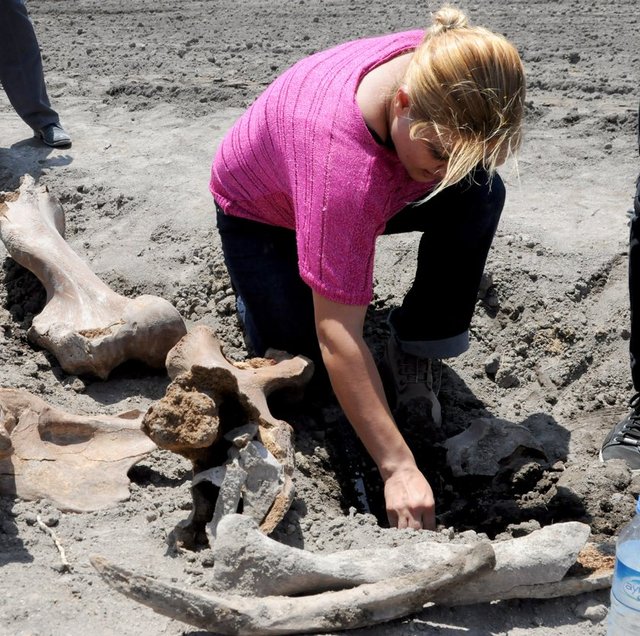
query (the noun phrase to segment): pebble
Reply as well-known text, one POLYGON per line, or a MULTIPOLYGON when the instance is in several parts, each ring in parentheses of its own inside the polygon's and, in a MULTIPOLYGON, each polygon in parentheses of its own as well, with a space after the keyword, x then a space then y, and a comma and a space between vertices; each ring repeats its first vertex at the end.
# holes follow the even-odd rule
POLYGON ((587 619, 595 623, 602 621, 607 615, 608 611, 607 607, 603 604, 592 601, 584 601, 575 607, 574 612, 577 617, 587 619))

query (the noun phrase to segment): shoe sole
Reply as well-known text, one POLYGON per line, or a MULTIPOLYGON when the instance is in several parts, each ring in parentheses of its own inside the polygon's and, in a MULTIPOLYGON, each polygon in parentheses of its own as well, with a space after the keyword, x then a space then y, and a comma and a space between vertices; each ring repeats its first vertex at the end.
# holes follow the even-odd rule
MULTIPOLYGON (((600 450, 599 453, 599 461, 604 464, 608 461, 604 459, 602 454, 602 450, 600 450)), ((635 475, 636 474, 640 474, 640 468, 634 469, 629 467, 630 472, 635 475)), ((622 461, 624 462, 625 461, 621 459, 618 461, 622 461)))
POLYGON ((57 148, 72 147, 72 141, 71 139, 64 141, 55 142, 51 143, 47 142, 41 134, 33 136, 40 141, 44 144, 48 146, 48 147, 57 148))

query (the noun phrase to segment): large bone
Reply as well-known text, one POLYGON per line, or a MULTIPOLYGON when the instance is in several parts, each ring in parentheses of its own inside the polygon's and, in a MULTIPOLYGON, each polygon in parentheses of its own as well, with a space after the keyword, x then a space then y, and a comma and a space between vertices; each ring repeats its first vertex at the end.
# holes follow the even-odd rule
POLYGON ((142 412, 132 411, 115 416, 82 416, 65 413, 26 391, 7 389, 0 389, 0 493, 18 496, 28 500, 47 498, 62 510, 80 512, 107 508, 129 498, 128 469, 156 447, 141 430, 142 412))
POLYGON ((471 545, 465 554, 416 573, 349 589, 293 598, 278 596, 251 598, 230 594, 217 594, 184 589, 144 576, 138 575, 109 563, 102 557, 92 556, 91 562, 108 584, 120 592, 150 607, 159 613, 219 634, 256 636, 311 633, 358 628, 392 620, 418 611, 437 593, 460 584, 492 566, 494 554, 489 543, 471 545))
MULTIPOLYGON (((467 544, 427 541, 386 548, 341 551, 331 554, 317 554, 283 545, 261 534, 250 519, 237 515, 229 515, 223 519, 218 528, 218 538, 214 547, 214 584, 216 589, 251 596, 312 593, 386 580, 423 569, 464 555, 469 548, 467 544)), ((447 605, 468 604, 518 597, 539 597, 549 585, 562 581, 571 567, 575 564, 590 535, 589 526, 576 522, 568 522, 545 527, 524 537, 491 543, 495 553, 495 567, 465 584, 438 594, 436 602, 447 605)), ((574 580, 565 586, 565 595, 573 584, 576 593, 594 588, 595 577, 585 577, 586 581, 581 591, 574 580)), ((608 586, 608 578, 599 577, 602 588, 608 586)))
POLYGON ((64 214, 59 202, 43 186, 37 187, 32 177, 25 174, 17 193, 0 193, 0 235, 11 257, 34 274, 46 288, 47 301, 43 311, 34 318, 28 336, 31 341, 53 353, 65 371, 72 374, 91 373, 105 380, 114 368, 126 360, 135 359, 157 368, 164 367, 166 354, 186 332, 185 324, 176 309, 164 299, 147 294, 131 300, 115 293, 98 278, 64 240, 64 214))
MULTIPOLYGON (((224 357, 220 342, 211 328, 198 324, 168 353, 166 363, 168 372, 173 381, 167 390, 165 397, 151 406, 144 418, 144 429, 158 446, 183 455, 192 460, 196 475, 215 467, 220 460, 220 441, 226 430, 220 414, 226 408, 236 420, 227 424, 226 429, 249 423, 257 425, 257 438, 284 469, 284 480, 278 486, 275 498, 261 524, 262 532, 270 533, 287 512, 293 498, 294 451, 292 430, 289 424, 274 417, 269 408, 267 398, 274 391, 282 388, 301 390, 313 374, 313 364, 302 356, 291 357, 287 353, 270 350, 267 354, 270 358, 256 358, 243 363, 232 364, 224 357)), ((188 548, 204 541, 204 526, 212 519, 215 503, 199 489, 199 484, 193 487, 194 506, 190 518, 181 528, 181 540, 188 548)))
POLYGON ((546 598, 576 594, 609 587, 612 564, 586 575, 567 575, 570 566, 574 565, 589 535, 588 525, 572 522, 546 527, 526 537, 500 542, 475 541, 469 544, 427 541, 380 549, 351 550, 330 554, 316 554, 282 545, 260 533, 255 523, 242 515, 228 515, 218 525, 218 538, 214 546, 214 593, 195 592, 137 575, 112 565, 100 557, 92 557, 92 563, 109 584, 120 592, 149 606, 160 613, 221 634, 281 634, 350 629, 373 624, 419 611, 426 601, 444 605, 458 605, 512 598, 546 598), (441 586, 440 574, 447 565, 458 567, 465 562, 466 574, 453 585, 453 579, 441 586), (295 598, 279 595, 296 594, 295 598))

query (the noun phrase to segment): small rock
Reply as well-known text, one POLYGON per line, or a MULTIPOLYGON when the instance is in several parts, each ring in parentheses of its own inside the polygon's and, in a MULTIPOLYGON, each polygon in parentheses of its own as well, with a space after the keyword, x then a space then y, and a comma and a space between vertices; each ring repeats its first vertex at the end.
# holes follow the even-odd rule
POLYGON ((612 482, 617 491, 623 491, 631 482, 631 471, 624 461, 620 460, 616 461, 614 460, 606 463, 604 467, 605 476, 612 482))
POLYGON ((57 510, 53 510, 42 515, 41 518, 42 522, 48 527, 55 527, 59 524, 60 518, 60 514, 57 510))
POLYGON ((32 526, 34 526, 37 522, 37 516, 36 514, 31 512, 27 512, 22 517, 27 525, 32 526))
POLYGON ((585 601, 575 606, 574 612, 577 617, 590 620, 595 623, 602 621, 606 617, 608 612, 607 607, 603 604, 599 604, 593 601, 585 601))
POLYGON ((38 366, 36 362, 32 360, 27 360, 23 366, 23 370, 25 374, 34 377, 38 376, 38 366))
POLYGON ((81 379, 76 376, 69 376, 63 380, 62 385, 66 388, 70 389, 77 393, 83 393, 86 389, 86 385, 81 379))
POLYGON ((485 359, 484 364, 485 373, 490 376, 494 376, 498 372, 500 365, 500 356, 495 353, 485 359))

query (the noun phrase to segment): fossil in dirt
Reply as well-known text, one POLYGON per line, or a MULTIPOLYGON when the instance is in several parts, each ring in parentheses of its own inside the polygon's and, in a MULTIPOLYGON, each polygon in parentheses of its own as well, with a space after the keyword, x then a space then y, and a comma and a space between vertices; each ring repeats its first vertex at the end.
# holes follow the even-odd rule
POLYGON ((292 477, 294 466, 293 434, 289 424, 272 416, 266 398, 278 388, 301 392, 313 372, 312 362, 300 356, 293 357, 279 351, 267 351, 267 358, 255 358, 243 363, 231 363, 224 357, 219 340, 211 328, 198 324, 167 355, 167 370, 172 380, 164 397, 149 408, 143 419, 144 430, 159 447, 181 454, 192 461, 194 474, 192 488, 193 508, 189 518, 176 531, 176 541, 189 548, 208 544, 207 531, 214 536, 217 522, 224 514, 236 512, 241 498, 244 512, 256 520, 265 533, 271 532, 287 512, 293 497, 292 477))
POLYGON ((131 411, 115 416, 84 416, 69 414, 50 405, 28 391, 0 388, 0 494, 15 495, 27 500, 46 498, 62 510, 77 512, 91 511, 109 507, 129 498, 128 470, 156 446, 141 430, 142 411, 131 411))
POLYGON ((206 592, 178 587, 113 565, 102 557, 92 556, 93 565, 113 588, 162 614, 217 633, 238 635, 285 634, 351 629, 375 624, 420 611, 427 602, 445 605, 469 604, 509 598, 545 598, 574 594, 606 587, 610 584, 611 567, 594 573, 577 575, 567 574, 585 548, 590 531, 585 524, 570 522, 546 527, 525 537, 504 541, 475 540, 468 543, 451 543, 433 540, 387 548, 351 550, 330 554, 317 554, 283 545, 263 535, 253 521, 241 515, 227 515, 220 522, 214 552, 213 592, 206 592))
POLYGON ((43 311, 34 318, 28 334, 30 340, 54 354, 65 371, 71 374, 91 373, 105 380, 114 368, 125 361, 135 359, 157 368, 164 367, 166 354, 186 332, 185 324, 178 312, 169 302, 156 296, 144 295, 131 299, 118 295, 102 282, 70 247, 64 238, 65 222, 62 207, 44 186, 37 186, 30 175, 25 175, 17 192, 0 194, 0 237, 12 258, 35 275, 46 288, 47 300, 43 311))
POLYGON ((494 476, 508 468, 512 468, 525 458, 547 459, 544 449, 526 427, 498 418, 477 418, 461 433, 445 441, 443 445, 447 450, 447 463, 456 477, 469 476, 494 476))

